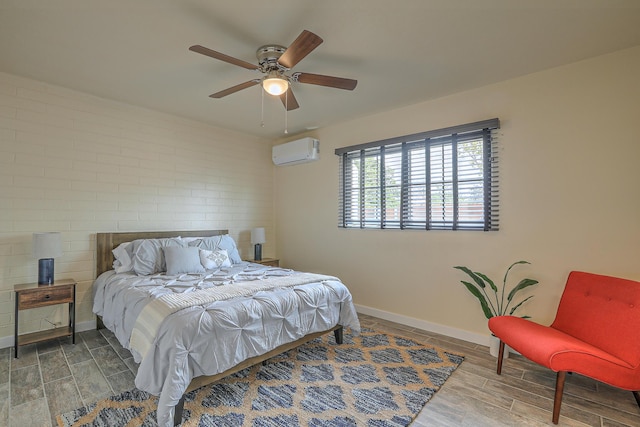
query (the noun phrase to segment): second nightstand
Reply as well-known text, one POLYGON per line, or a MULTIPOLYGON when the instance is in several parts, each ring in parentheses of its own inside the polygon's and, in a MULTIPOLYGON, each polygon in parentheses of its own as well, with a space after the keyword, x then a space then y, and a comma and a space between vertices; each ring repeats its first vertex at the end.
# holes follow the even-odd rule
POLYGON ((261 264, 267 266, 279 267, 279 259, 269 258, 263 258, 259 261, 255 260, 246 260, 249 262, 261 264))
POLYGON ((18 358, 18 348, 25 345, 62 337, 70 336, 75 345, 75 315, 76 283, 74 279, 63 279, 55 281, 52 285, 39 285, 35 283, 20 284, 14 286, 15 296, 15 331, 14 340, 15 358, 18 358), (19 312, 23 310, 65 303, 69 303, 69 326, 19 335, 18 331, 19 319, 19 312))

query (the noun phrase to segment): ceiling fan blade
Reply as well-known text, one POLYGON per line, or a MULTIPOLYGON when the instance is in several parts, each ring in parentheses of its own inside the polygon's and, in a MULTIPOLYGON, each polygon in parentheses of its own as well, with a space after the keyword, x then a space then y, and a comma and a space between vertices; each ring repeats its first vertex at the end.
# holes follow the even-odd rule
POLYGON ((312 32, 304 30, 302 32, 278 59, 279 64, 287 68, 291 69, 312 51, 320 45, 324 40, 312 32))
POLYGON ((252 86, 256 85, 261 81, 258 79, 253 79, 255 80, 248 81, 226 89, 210 95, 210 97, 215 98, 221 98, 252 86))
POLYGON ((194 45, 189 48, 190 50, 228 63, 252 70, 259 70, 258 66, 250 63, 221 53, 199 45, 194 45))
POLYGON ((302 83, 318 85, 330 87, 347 90, 354 90, 357 85, 357 80, 323 75, 308 73, 303 73, 294 73, 292 77, 299 82, 302 83))
POLYGON ((289 87, 287 91, 281 95, 280 94, 280 98, 287 111, 290 111, 299 108, 299 105, 291 89, 291 87, 289 87))

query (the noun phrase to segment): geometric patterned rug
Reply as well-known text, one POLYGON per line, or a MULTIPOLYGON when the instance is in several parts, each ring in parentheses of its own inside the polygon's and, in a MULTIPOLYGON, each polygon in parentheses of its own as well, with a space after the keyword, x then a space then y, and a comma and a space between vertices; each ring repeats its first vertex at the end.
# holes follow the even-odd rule
MULTIPOLYGON (((403 427, 408 425, 463 360, 463 356, 405 338, 386 334, 363 328, 361 335, 355 338, 345 331, 343 344, 337 345, 333 334, 329 333, 306 344, 191 392, 186 395, 182 426, 259 427, 403 427)), ((157 399, 145 392, 135 389, 56 417, 60 427, 79 426, 157 426, 155 412, 157 399)))

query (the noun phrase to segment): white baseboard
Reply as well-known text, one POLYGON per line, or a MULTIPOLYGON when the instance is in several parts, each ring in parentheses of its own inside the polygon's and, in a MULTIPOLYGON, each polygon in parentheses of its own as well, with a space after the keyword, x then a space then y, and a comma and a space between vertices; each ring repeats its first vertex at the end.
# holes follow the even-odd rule
MULTIPOLYGON (((96 320, 94 319, 90 321, 80 322, 76 323, 76 333, 85 331, 93 329, 96 329, 96 320)), ((0 348, 14 347, 14 336, 7 336, 5 337, 0 337, 0 348)))
POLYGON ((471 332, 451 327, 414 318, 361 305, 355 304, 356 312, 376 317, 386 320, 432 332, 463 340, 477 344, 486 346, 490 345, 489 334, 485 335, 471 332))
POLYGON ((76 332, 81 332, 89 330, 94 330, 97 328, 95 319, 94 319, 90 321, 81 322, 76 324, 76 332))

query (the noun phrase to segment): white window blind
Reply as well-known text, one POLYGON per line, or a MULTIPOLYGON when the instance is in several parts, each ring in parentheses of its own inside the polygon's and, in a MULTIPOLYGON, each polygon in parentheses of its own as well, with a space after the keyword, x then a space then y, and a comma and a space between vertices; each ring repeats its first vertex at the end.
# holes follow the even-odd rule
POLYGON ((484 121, 337 149, 335 153, 340 157, 339 175, 339 228, 370 228, 460 230, 478 230, 491 231, 498 230, 498 165, 497 134, 499 119, 484 121))

